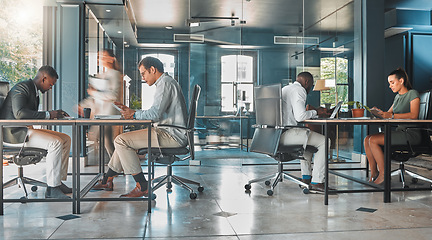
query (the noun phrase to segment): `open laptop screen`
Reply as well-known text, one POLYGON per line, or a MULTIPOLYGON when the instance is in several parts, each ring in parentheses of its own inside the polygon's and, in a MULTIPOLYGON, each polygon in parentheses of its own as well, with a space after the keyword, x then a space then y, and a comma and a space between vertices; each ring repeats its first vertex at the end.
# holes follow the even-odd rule
POLYGON ((340 109, 343 102, 344 101, 339 101, 336 105, 332 113, 329 118, 331 119, 335 118, 340 109))

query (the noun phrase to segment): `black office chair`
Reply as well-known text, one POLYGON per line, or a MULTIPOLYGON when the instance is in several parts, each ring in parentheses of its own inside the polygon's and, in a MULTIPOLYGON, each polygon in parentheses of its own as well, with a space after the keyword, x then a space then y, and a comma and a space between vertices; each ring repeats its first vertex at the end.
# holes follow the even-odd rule
MULTIPOLYGON (((23 134, 19 139, 17 139, 20 144, 11 144, 3 141, 3 153, 5 160, 15 163, 18 167, 18 176, 10 180, 3 184, 3 189, 16 185, 23 189, 25 196, 27 199, 28 193, 26 189, 25 184, 33 185, 31 189, 32 191, 36 191, 38 186, 47 187, 46 183, 30 178, 24 176, 23 171, 23 166, 39 163, 47 154, 47 150, 45 149, 30 147, 24 147, 24 144, 27 138, 27 136, 23 134)), ((0 111, 9 90, 9 82, 0 81, 0 111)), ((27 127, 21 127, 26 131, 28 130, 27 127)))
MULTIPOLYGON (((401 181, 404 188, 410 188, 406 184, 405 177, 405 173, 412 177, 412 182, 417 184, 418 179, 432 183, 432 180, 413 172, 406 169, 404 163, 411 158, 416 157, 422 154, 432 155, 432 147, 431 138, 432 130, 425 128, 420 128, 421 134, 421 140, 420 144, 416 145, 411 144, 408 140, 406 145, 391 145, 391 159, 399 162, 399 168, 391 172, 391 176, 395 176, 399 175, 401 181)), ((420 106, 419 119, 431 119, 432 112, 431 109, 431 91, 429 91, 420 93, 420 106)), ((414 128, 407 128, 408 131, 414 128)))
POLYGON ((309 193, 308 184, 304 183, 298 178, 288 173, 284 172, 283 165, 286 162, 298 159, 303 159, 303 154, 305 150, 313 153, 317 152, 317 148, 307 145, 279 145, 280 137, 284 130, 292 128, 306 128, 301 126, 282 126, 282 115, 281 84, 276 85, 262 86, 255 87, 256 124, 252 126, 256 129, 255 130, 250 148, 250 151, 269 155, 278 162, 278 170, 276 173, 248 181, 248 182, 245 186, 246 191, 250 191, 252 183, 264 181, 267 186, 271 185, 271 189, 267 191, 268 196, 272 196, 275 188, 279 182, 282 182, 284 178, 299 184, 303 189, 303 193, 309 193))
MULTIPOLYGON (((199 96, 201 89, 199 85, 195 85, 193 91, 190 103, 189 109, 189 113, 186 128, 177 126, 169 125, 160 125, 158 126, 171 127, 186 130, 188 141, 188 145, 183 147, 171 148, 152 148, 151 151, 156 163, 167 165, 167 174, 159 177, 153 180, 157 184, 153 187, 153 191, 157 190, 157 189, 166 184, 167 190, 171 191, 172 183, 176 184, 190 191, 190 199, 196 199, 197 195, 194 191, 188 184, 198 185, 198 191, 202 192, 204 189, 199 182, 196 182, 188 179, 173 175, 172 170, 172 165, 174 162, 189 159, 195 159, 194 150, 194 128, 196 113, 197 104, 199 96), (185 155, 188 154, 190 155, 186 157, 181 159, 176 155, 185 155)), ((139 155, 147 154, 147 148, 143 148, 138 151, 139 155)))

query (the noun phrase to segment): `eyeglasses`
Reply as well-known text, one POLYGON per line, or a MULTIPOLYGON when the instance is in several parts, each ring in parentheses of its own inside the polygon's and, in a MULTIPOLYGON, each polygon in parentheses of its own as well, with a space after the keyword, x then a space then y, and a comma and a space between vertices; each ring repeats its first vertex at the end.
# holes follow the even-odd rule
POLYGON ((144 71, 140 73, 140 74, 143 78, 146 72, 150 73, 147 69, 144 69, 144 71))

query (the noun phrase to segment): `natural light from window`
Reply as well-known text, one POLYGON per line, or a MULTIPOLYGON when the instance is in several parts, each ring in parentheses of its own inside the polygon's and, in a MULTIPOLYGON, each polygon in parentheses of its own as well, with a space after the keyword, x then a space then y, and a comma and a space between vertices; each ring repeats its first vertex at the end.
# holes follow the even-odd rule
MULTIPOLYGON (((173 55, 155 53, 157 54, 150 54, 142 55, 141 59, 145 58, 146 57, 153 57, 157 58, 163 63, 164 67, 164 71, 168 73, 171 77, 174 77, 175 63, 175 59, 173 55)), ((142 103, 141 105, 143 110, 146 110, 150 108, 153 104, 155 93, 156 88, 155 85, 151 86, 148 86, 143 80, 142 85, 142 96, 141 94, 142 103)))
POLYGON ((253 112, 253 92, 254 80, 253 63, 254 59, 252 56, 238 55, 227 55, 221 57, 221 110, 224 112, 236 112, 241 106, 253 112))

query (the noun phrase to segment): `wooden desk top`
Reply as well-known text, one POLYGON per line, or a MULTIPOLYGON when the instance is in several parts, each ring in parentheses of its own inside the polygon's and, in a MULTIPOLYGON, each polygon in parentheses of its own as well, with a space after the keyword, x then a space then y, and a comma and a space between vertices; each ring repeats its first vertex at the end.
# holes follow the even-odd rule
POLYGON ((409 119, 367 119, 345 118, 341 118, 339 119, 309 119, 301 122, 301 123, 314 124, 326 124, 324 123, 333 124, 385 124, 432 124, 432 120, 421 120, 415 119, 417 120, 409 119))
POLYGON ((4 119, 0 120, 0 125, 7 126, 15 126, 38 125, 91 125, 106 124, 108 123, 114 125, 114 124, 118 125, 137 124, 149 124, 153 122, 150 120, 138 120, 130 119, 132 120, 118 119, 89 119, 77 118, 75 119, 37 119, 15 120, 6 120, 4 119))
POLYGON ((249 116, 241 115, 242 116, 228 115, 224 115, 220 116, 196 116, 196 118, 201 119, 245 119, 249 118, 249 116))

